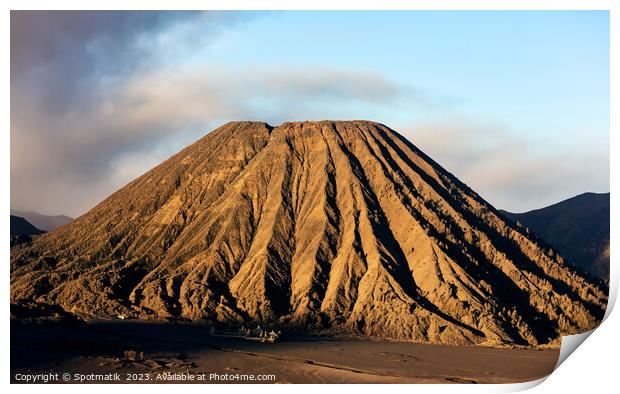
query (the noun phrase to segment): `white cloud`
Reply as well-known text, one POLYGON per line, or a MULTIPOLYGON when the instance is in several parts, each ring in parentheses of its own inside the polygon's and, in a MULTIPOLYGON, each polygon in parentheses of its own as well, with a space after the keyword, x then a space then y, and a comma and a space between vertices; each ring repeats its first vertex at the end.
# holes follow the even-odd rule
POLYGON ((386 108, 399 99, 416 100, 411 89, 401 87, 372 72, 331 69, 270 69, 248 68, 224 69, 203 65, 184 69, 163 67, 98 86, 96 96, 59 116, 40 107, 38 102, 23 102, 15 114, 12 126, 11 198, 13 207, 48 212, 81 214, 130 179, 146 171, 155 160, 163 160, 173 153, 172 141, 188 143, 226 121, 247 119, 264 120, 277 124, 287 120, 341 118, 364 112, 358 106, 386 108), (120 177, 118 161, 122 158, 125 168, 120 177), (143 160, 148 153, 152 159, 143 160))
POLYGON ((591 146, 567 143, 559 137, 529 137, 503 124, 485 124, 481 122, 461 118, 429 124, 404 127, 402 134, 444 167, 468 185, 496 207, 515 212, 519 212, 543 207, 587 191, 609 192, 609 146, 591 146))

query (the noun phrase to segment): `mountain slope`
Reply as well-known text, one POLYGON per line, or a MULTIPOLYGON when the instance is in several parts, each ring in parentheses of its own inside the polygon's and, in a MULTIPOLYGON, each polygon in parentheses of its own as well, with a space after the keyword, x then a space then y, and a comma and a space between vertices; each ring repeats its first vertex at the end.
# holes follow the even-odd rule
POLYGON ((397 133, 381 124, 363 121, 340 122, 336 121, 285 123, 275 128, 259 122, 235 122, 224 125, 122 188, 77 220, 11 252, 11 301, 32 299, 58 305, 69 311, 95 315, 128 314, 147 319, 175 317, 231 324, 259 321, 311 332, 320 330, 434 343, 542 344, 557 340, 559 334, 579 332, 595 326, 605 310, 606 294, 563 265, 562 258, 540 247, 523 231, 505 222, 495 209, 397 133))
POLYGON ((599 194, 595 193, 585 193, 547 207, 523 213, 511 213, 503 210, 502 213, 538 234, 550 244, 570 262, 594 278, 609 282, 610 218, 610 193, 599 194))
POLYGON ((74 219, 65 215, 44 215, 34 212, 24 211, 20 211, 11 209, 11 215, 19 216, 24 218, 38 228, 44 231, 51 231, 72 221, 74 219))

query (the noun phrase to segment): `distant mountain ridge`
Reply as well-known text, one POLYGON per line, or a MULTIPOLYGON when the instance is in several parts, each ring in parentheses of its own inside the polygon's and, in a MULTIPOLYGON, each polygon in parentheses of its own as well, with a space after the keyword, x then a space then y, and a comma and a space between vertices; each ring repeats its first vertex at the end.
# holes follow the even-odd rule
POLYGON ((585 193, 557 203, 547 207, 522 213, 511 213, 504 210, 500 211, 509 218, 518 222, 540 236, 544 241, 548 243, 572 264, 593 278, 609 282, 610 250, 610 193, 585 193))
POLYGON ((10 246, 12 246, 24 243, 31 242, 34 236, 39 235, 46 232, 39 229, 32 225, 32 224, 22 217, 10 215, 10 246))
POLYGON ((39 229, 47 232, 51 231, 74 220, 73 218, 65 215, 45 215, 34 212, 28 211, 22 211, 11 209, 11 215, 21 217, 25 219, 33 225, 39 229))
POLYGON ((44 233, 46 231, 43 231, 33 225, 28 221, 22 217, 17 216, 13 215, 10 215, 10 236, 27 235, 35 235, 44 233))

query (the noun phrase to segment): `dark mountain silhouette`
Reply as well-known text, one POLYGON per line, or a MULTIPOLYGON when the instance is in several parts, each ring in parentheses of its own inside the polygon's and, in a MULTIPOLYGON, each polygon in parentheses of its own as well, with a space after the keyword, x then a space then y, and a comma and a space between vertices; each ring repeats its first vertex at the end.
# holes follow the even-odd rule
POLYGON ((232 122, 217 129, 116 192, 86 214, 67 225, 11 250, 11 302, 32 300, 62 307, 66 311, 97 317, 125 315, 143 319, 184 319, 231 326, 257 322, 304 332, 324 332, 448 344, 514 344, 533 345, 557 342, 560 335, 592 330, 603 316, 608 296, 603 291, 564 265, 561 257, 506 220, 492 206, 396 132, 383 125, 366 121, 287 122, 275 128, 261 122, 232 122))
POLYGON ((22 211, 11 209, 11 215, 22 217, 39 229, 48 232, 53 230, 72 221, 74 219, 65 215, 44 215, 34 212, 26 211, 22 211))
POLYGON ((25 219, 18 216, 10 215, 10 245, 13 246, 18 244, 30 242, 33 236, 38 235, 45 232, 37 228, 30 223, 25 219))
POLYGON ((10 236, 19 235, 35 235, 44 233, 45 232, 34 226, 22 217, 10 215, 10 236))
POLYGON ((610 193, 585 193, 547 207, 523 213, 513 213, 501 211, 508 217, 533 231, 553 247, 573 265, 591 277, 608 283, 609 279, 610 255, 610 193))

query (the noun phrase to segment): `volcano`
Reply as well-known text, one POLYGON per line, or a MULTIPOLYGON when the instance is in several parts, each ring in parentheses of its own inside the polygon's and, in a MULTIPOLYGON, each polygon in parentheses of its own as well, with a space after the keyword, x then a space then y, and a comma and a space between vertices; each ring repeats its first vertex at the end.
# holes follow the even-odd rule
POLYGON ((444 344, 535 345, 557 343, 559 336, 593 329, 604 314, 608 295, 566 266, 560 255, 538 243, 525 229, 504 220, 497 210, 399 134, 382 124, 366 121, 289 122, 276 127, 260 122, 233 122, 220 127, 119 190, 83 216, 26 244, 11 248, 11 302, 33 301, 59 306, 72 313, 101 318, 123 315, 141 319, 179 319, 231 326, 258 322, 310 333, 326 333, 444 344))

